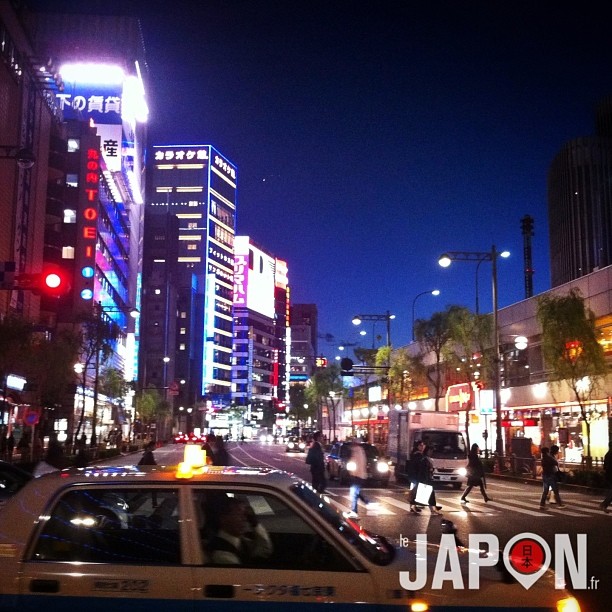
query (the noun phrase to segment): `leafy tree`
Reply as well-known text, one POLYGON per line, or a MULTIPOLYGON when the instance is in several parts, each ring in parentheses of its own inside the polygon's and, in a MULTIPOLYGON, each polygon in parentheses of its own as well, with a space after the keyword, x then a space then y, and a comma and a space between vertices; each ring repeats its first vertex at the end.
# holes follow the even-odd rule
POLYGON ((586 460, 588 468, 592 465, 591 448, 591 423, 602 415, 592 406, 590 400, 595 397, 601 387, 607 371, 603 348, 597 341, 594 313, 586 307, 579 290, 574 288, 566 295, 543 295, 538 298, 537 307, 537 316, 542 329, 542 350, 546 364, 550 369, 549 380, 557 385, 567 383, 579 407, 581 419, 585 426, 587 439, 587 449, 586 460))
POLYGON ((322 406, 326 405, 328 409, 329 438, 331 439, 332 435, 332 422, 335 429, 337 407, 344 393, 340 368, 335 363, 325 368, 317 370, 310 380, 306 388, 305 393, 309 405, 317 406, 318 423, 320 428, 322 424, 322 406), (336 395, 332 398, 330 394, 332 392, 336 395))
POLYGON ((295 419, 298 423, 303 422, 314 415, 313 405, 309 404, 306 392, 306 385, 300 384, 294 384, 289 389, 289 403, 291 412, 295 415, 295 419))
POLYGON ((163 401, 164 401, 156 389, 144 389, 140 395, 136 397, 136 418, 142 423, 143 427, 146 431, 150 430, 152 424, 156 422, 159 408, 163 401))
MULTIPOLYGON (((96 430, 98 391, 100 370, 113 354, 113 347, 118 335, 118 328, 105 317, 94 313, 84 313, 79 321, 81 326, 79 351, 83 368, 82 375, 82 384, 84 389, 88 378, 88 370, 92 369, 94 376, 94 388, 91 443, 92 448, 97 445, 97 437, 96 430)), ((85 407, 84 401, 75 434, 75 440, 77 439, 84 419, 85 407)))
MULTIPOLYGON (((116 415, 119 409, 123 404, 127 395, 132 388, 132 384, 125 380, 124 373, 119 369, 110 367, 104 369, 100 375, 99 389, 104 395, 108 397, 113 408, 113 414, 116 415)), ((118 420, 115 415, 115 420, 118 420)))
MULTIPOLYGON (((493 327, 490 315, 478 315, 463 307, 455 307, 449 313, 450 338, 443 348, 443 354, 444 360, 448 367, 453 369, 458 380, 471 386, 478 380, 491 383, 495 374, 495 363, 496 355, 494 350, 493 327)), ((471 406, 466 406, 465 415, 465 428, 468 447, 470 446, 469 431, 469 414, 471 406)))
MULTIPOLYGON (((391 351, 390 362, 387 378, 391 404, 408 402, 421 393, 423 388, 427 386, 426 369, 420 356, 412 356, 406 348, 401 348, 397 350, 391 351)), ((386 364, 386 357, 384 354, 379 356, 379 360, 386 364)), ((382 347, 380 351, 386 351, 388 347, 382 347)))
POLYGON ((444 386, 443 373, 443 350, 452 337, 450 317, 459 306, 448 306, 445 311, 434 313, 429 320, 417 319, 414 326, 415 338, 419 345, 421 355, 424 357, 430 354, 434 356, 433 366, 427 368, 426 377, 434 390, 435 398, 435 410, 439 412, 439 402, 444 386))

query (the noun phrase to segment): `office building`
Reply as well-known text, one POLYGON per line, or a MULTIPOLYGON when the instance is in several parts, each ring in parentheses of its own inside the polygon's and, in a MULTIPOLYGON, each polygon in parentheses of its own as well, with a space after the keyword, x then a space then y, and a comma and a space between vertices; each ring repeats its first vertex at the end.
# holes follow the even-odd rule
POLYGON ((152 147, 148 176, 148 191, 145 215, 146 240, 144 251, 142 294, 144 307, 141 318, 142 356, 141 374, 144 388, 157 388, 164 394, 174 409, 176 429, 183 431, 196 427, 205 429, 212 414, 230 405, 231 395, 233 322, 232 318, 237 167, 211 145, 161 145, 152 147))
POLYGON ((304 383, 313 375, 315 368, 315 360, 318 349, 318 313, 316 304, 293 304, 290 309, 291 345, 290 376, 290 383, 304 383))
POLYGON ((612 99, 606 99, 598 107, 596 115, 596 135, 577 138, 565 144, 551 164, 548 179, 548 207, 550 242, 551 286, 556 287, 612 264, 612 99))
POLYGON ((288 363, 290 334, 288 325, 289 293, 287 263, 273 256, 246 236, 237 236, 235 242, 234 313, 234 346, 232 400, 233 405, 244 408, 244 425, 256 428, 260 424, 270 427, 278 425, 282 428, 288 396, 288 363))

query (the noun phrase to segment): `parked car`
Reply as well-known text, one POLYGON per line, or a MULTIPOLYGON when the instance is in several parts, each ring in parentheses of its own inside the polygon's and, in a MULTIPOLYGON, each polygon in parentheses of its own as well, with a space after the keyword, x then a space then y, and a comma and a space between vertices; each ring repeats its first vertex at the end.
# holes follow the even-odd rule
POLYGON ((287 439, 286 446, 286 452, 305 452, 306 448, 306 442, 298 437, 296 436, 291 436, 287 439))
POLYGON ((23 486, 33 478, 33 474, 10 463, 0 460, 0 507, 2 507, 8 498, 9 498, 19 491, 23 486))
MULTIPOLYGON (((350 475, 347 467, 347 463, 350 458, 350 442, 339 442, 333 444, 326 458, 326 465, 328 476, 330 480, 338 479, 341 485, 349 483, 350 475)), ((374 445, 367 443, 360 443, 366 454, 368 477, 368 481, 384 486, 388 486, 390 475, 390 464, 385 458, 380 456, 378 449, 374 445)))
MULTIPOLYGON (((53 609, 125 612, 181 610, 230 610, 257 609, 318 610, 323 604, 346 611, 357 602, 372 610, 485 609, 536 609, 556 611, 560 600, 573 601, 564 589, 555 589, 554 575, 549 571, 528 590, 516 582, 511 583, 489 562, 479 568, 479 589, 466 590, 454 589, 452 580, 444 580, 441 588, 431 588, 439 547, 429 544, 427 554, 418 553, 413 543, 396 547, 383 537, 371 534, 354 520, 345 517, 329 499, 292 474, 269 468, 194 466, 185 461, 178 466, 91 467, 60 472, 32 480, 8 501, 0 514, 0 610, 26 612, 53 609), (261 553, 227 565, 227 555, 215 556, 216 529, 232 503, 244 509, 240 526, 266 534, 269 544, 261 553), (415 576, 418 568, 429 576, 422 586, 406 591, 399 587, 400 571, 415 576)), ((462 553, 457 566, 465 585, 472 573, 472 555, 462 553)))

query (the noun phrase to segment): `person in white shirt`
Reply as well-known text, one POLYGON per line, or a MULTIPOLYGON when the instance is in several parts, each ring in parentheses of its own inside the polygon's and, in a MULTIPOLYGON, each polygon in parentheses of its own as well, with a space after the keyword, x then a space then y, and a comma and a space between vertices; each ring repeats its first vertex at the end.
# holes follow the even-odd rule
POLYGON ((265 559, 271 556, 273 550, 270 538, 266 530, 258 521, 250 505, 245 501, 235 497, 227 497, 217 510, 219 529, 208 545, 211 564, 234 565, 250 564, 257 559, 265 559))
POLYGON ((358 500, 360 499, 367 505, 369 501, 363 493, 362 488, 368 478, 367 467, 367 460, 365 451, 361 445, 356 440, 352 440, 350 447, 351 454, 347 464, 347 468, 350 474, 351 480, 350 492, 351 506, 352 513, 356 516, 358 511, 358 500))

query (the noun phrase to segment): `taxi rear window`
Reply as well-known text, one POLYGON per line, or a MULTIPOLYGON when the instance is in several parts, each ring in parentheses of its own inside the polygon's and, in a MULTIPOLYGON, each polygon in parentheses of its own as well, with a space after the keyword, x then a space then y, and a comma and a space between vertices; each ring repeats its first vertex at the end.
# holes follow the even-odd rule
POLYGON ((61 561, 122 564, 181 564, 178 510, 178 493, 176 489, 164 488, 132 488, 128 489, 78 488, 67 492, 59 499, 45 519, 33 549, 32 559, 39 561, 61 561))
POLYGON ((305 483, 296 483, 291 488, 292 492, 315 511, 323 520, 329 524, 348 542, 357 549, 370 561, 378 565, 389 565, 395 556, 395 549, 384 537, 368 533, 356 522, 346 518, 330 503, 320 494, 305 483))

